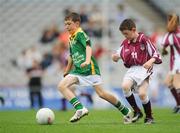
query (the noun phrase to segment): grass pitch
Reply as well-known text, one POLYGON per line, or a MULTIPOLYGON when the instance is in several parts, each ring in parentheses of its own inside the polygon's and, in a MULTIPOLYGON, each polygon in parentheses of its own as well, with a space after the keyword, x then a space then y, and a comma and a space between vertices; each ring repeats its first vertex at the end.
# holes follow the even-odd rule
POLYGON ((76 123, 71 123, 69 122, 69 118, 73 115, 73 111, 68 111, 64 112, 60 111, 54 111, 55 113, 55 121, 53 125, 38 125, 35 120, 36 111, 32 110, 26 111, 0 111, 0 133, 180 133, 180 114, 173 114, 171 113, 171 109, 154 109, 155 124, 151 125, 146 125, 143 123, 143 119, 142 119, 136 123, 135 123, 128 125, 124 125, 122 121, 122 115, 115 109, 111 109, 113 110, 90 110, 90 111, 89 115, 83 118, 78 122, 76 123))

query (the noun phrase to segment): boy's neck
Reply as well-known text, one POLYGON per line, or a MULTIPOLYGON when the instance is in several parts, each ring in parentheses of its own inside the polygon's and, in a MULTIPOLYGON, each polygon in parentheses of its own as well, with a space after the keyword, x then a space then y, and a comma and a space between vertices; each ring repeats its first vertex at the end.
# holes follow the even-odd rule
POLYGON ((74 29, 76 30, 72 33, 71 32, 71 36, 73 36, 82 29, 81 28, 81 27, 76 28, 78 29, 74 29))
POLYGON ((138 32, 135 32, 134 38, 133 38, 132 42, 136 42, 139 35, 138 32))

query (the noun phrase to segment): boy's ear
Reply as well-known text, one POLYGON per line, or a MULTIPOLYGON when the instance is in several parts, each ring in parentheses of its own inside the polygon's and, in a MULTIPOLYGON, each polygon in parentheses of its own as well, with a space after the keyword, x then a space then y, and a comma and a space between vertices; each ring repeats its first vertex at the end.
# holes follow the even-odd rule
POLYGON ((75 24, 79 26, 80 24, 80 22, 79 21, 74 22, 77 23, 75 24))
POLYGON ((132 28, 132 31, 135 32, 136 30, 136 28, 132 28))

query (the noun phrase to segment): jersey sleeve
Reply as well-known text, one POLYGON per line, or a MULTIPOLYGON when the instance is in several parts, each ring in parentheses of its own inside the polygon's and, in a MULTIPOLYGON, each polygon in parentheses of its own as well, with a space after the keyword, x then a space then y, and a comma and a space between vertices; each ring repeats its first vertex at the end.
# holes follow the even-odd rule
POLYGON ((120 58, 120 52, 121 54, 122 48, 124 46, 120 45, 120 47, 116 50, 116 54, 119 55, 120 58))
POLYGON ((85 45, 90 45, 91 47, 91 43, 89 37, 83 32, 79 32, 78 35, 78 41, 85 47, 87 46, 85 45))
POLYGON ((180 40, 180 33, 175 34, 177 33, 167 33, 164 37, 163 42, 162 43, 164 48, 169 47, 167 46, 171 46, 177 50, 180 55, 180 42, 179 44, 180 40))
POLYGON ((153 43, 150 41, 151 40, 146 37, 144 38, 143 39, 143 40, 145 43, 147 47, 148 54, 153 58, 155 58, 155 64, 161 64, 162 62, 161 56, 160 55, 153 43))
POLYGON ((166 33, 163 39, 162 43, 163 47, 168 47, 169 45, 173 45, 173 35, 170 33, 166 33))

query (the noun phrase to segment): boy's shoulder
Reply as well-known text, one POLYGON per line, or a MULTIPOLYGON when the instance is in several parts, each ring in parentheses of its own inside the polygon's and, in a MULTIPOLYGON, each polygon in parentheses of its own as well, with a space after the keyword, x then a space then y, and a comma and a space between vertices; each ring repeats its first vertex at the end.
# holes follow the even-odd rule
POLYGON ((126 45, 130 42, 129 41, 128 39, 124 39, 121 44, 122 47, 122 45, 126 45))
POLYGON ((85 31, 80 27, 79 26, 77 33, 78 34, 85 34, 85 31))
POLYGON ((81 30, 77 32, 77 37, 89 39, 89 36, 84 32, 86 31, 81 30))
POLYGON ((83 30, 79 30, 77 33, 78 36, 87 36, 87 35, 83 30))
POLYGON ((149 40, 149 37, 144 34, 143 32, 139 32, 138 34, 139 34, 137 41, 141 43, 142 42, 149 40))

